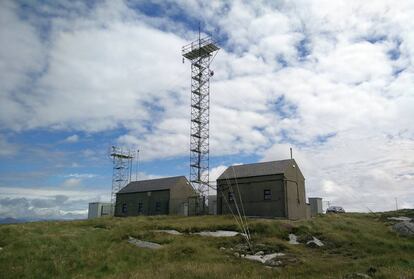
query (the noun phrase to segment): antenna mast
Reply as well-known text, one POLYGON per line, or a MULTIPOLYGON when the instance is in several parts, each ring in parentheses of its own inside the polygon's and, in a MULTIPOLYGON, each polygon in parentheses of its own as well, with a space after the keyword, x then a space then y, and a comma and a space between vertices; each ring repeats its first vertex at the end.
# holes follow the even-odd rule
POLYGON ((131 181, 132 161, 134 157, 129 149, 125 150, 116 146, 112 146, 111 150, 109 154, 112 160, 113 164, 112 188, 111 197, 111 202, 115 207, 116 197, 116 193, 124 187, 131 181))
POLYGON ((190 181, 195 189, 204 197, 207 193, 209 182, 209 122, 210 90, 210 78, 215 73, 210 70, 210 64, 213 59, 215 54, 219 49, 218 45, 212 40, 211 35, 201 38, 200 25, 199 26, 199 38, 191 43, 182 48, 182 56, 191 62, 191 119, 190 142, 190 181))

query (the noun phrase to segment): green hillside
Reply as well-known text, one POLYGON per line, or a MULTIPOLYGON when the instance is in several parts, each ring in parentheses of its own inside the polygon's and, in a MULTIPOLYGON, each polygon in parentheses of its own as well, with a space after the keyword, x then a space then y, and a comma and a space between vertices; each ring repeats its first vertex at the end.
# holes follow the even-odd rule
POLYGON ((243 236, 221 238, 205 237, 188 233, 204 230, 239 230, 232 216, 172 217, 167 216, 126 218, 106 218, 91 220, 63 222, 44 222, 9 225, 0 225, 0 278, 7 278, 363 278, 354 273, 362 273, 374 278, 414 278, 414 238, 400 237, 390 229, 391 222, 386 217, 399 215, 414 216, 414 209, 384 214, 359 214, 325 215, 306 221, 267 220, 261 219, 248 220, 255 251, 274 252, 281 252, 286 255, 282 265, 274 268, 233 255, 244 246, 243 236), (287 242, 289 233, 294 233, 299 236, 299 241, 303 242, 314 236, 321 240, 326 246, 314 248, 304 244, 292 245, 287 242), (155 242, 164 246, 158 250, 152 250, 136 247, 127 241, 130 236, 142 240, 155 242), (157 229, 174 229, 188 234, 182 235, 172 235, 152 231, 157 229))

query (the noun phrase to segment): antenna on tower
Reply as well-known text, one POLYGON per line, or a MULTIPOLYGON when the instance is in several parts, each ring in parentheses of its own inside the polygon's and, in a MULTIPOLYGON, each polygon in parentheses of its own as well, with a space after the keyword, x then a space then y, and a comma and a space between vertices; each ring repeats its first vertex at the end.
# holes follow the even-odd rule
POLYGON ((113 210, 114 210, 116 199, 116 193, 128 184, 131 180, 132 163, 134 156, 132 152, 128 149, 123 149, 119 147, 112 146, 110 150, 109 155, 113 163, 112 189, 111 196, 111 201, 113 210))
POLYGON ((138 176, 139 170, 138 165, 139 167, 139 154, 140 150, 138 148, 136 151, 136 181, 138 181, 138 176))
POLYGON ((199 192, 201 196, 205 197, 209 186, 209 118, 210 96, 210 78, 213 72, 210 69, 210 64, 219 49, 218 45, 214 42, 211 36, 201 37, 201 27, 199 22, 198 39, 187 45, 182 48, 182 56, 191 62, 191 119, 190 142, 190 181, 195 189, 199 192))

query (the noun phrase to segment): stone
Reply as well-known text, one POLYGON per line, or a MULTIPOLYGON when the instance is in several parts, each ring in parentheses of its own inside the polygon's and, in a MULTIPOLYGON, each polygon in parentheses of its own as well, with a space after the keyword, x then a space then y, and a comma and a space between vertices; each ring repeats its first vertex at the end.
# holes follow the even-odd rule
POLYGON ((278 267, 283 265, 283 262, 280 260, 271 259, 271 260, 266 261, 264 264, 267 266, 278 267))
POLYGON ((320 240, 315 237, 312 237, 314 238, 306 243, 308 245, 306 246, 313 247, 321 247, 325 245, 320 241, 320 240))
POLYGON ((240 254, 237 252, 235 252, 234 255, 236 257, 240 257, 240 254))
POLYGON ((404 221, 408 222, 412 221, 412 218, 407 217, 403 216, 399 216, 401 217, 390 217, 386 218, 389 220, 400 221, 404 221))
POLYGON ((344 279, 370 279, 372 278, 368 275, 363 273, 359 273, 357 272, 358 273, 353 273, 345 275, 344 279))
POLYGON ((260 255, 258 256, 264 255, 264 252, 262 251, 258 251, 258 252, 254 254, 256 255, 260 255))
POLYGON ((153 230, 153 232, 161 233, 165 233, 173 235, 182 235, 182 233, 175 230, 153 230))
POLYGON ((139 240, 135 238, 131 237, 129 237, 128 242, 140 248, 157 249, 159 249, 163 247, 159 244, 151 242, 139 240))
POLYGON ((222 250, 226 250, 226 248, 225 247, 221 247, 218 249, 222 250))
POLYGON ((289 244, 296 245, 300 244, 297 240, 297 236, 294 234, 289 234, 289 244))
POLYGON ((283 253, 271 253, 273 254, 261 255, 247 255, 243 258, 245 258, 249 260, 258 261, 264 264, 268 261, 272 260, 277 257, 281 257, 286 255, 283 253))
POLYGON ((395 232, 402 236, 414 236, 414 223, 410 222, 401 222, 393 225, 392 228, 395 232))
POLYGON ((233 237, 239 235, 239 234, 244 236, 245 234, 240 233, 235 231, 231 231, 219 230, 217 231, 205 231, 194 233, 192 234, 201 235, 199 236, 217 237, 233 237))

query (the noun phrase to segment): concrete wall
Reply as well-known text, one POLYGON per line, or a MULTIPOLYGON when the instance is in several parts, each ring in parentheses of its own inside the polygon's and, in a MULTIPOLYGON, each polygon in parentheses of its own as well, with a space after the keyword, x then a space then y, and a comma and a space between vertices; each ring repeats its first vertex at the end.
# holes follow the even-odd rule
POLYGON ((98 218, 103 216, 107 216, 111 215, 111 211, 112 205, 111 203, 93 202, 94 203, 89 203, 88 214, 88 219, 98 218))
POLYGON ((308 202, 306 205, 306 219, 310 219, 312 217, 311 214, 311 206, 308 202))
POLYGON ((243 203, 245 214, 247 216, 278 217, 286 217, 285 200, 285 189, 283 181, 283 175, 271 175, 267 176, 242 178, 238 178, 237 181, 233 179, 225 180, 217 180, 217 214, 231 214, 230 207, 233 213, 237 214, 236 203, 228 200, 229 191, 234 192, 234 197, 240 210, 242 210, 240 204, 240 196, 241 196, 243 203), (264 190, 271 190, 271 200, 264 200, 264 190), (239 188, 239 192, 238 190, 236 184, 239 188))
POLYGON ((322 202, 322 198, 313 197, 311 198, 310 196, 309 200, 311 211, 311 216, 313 217, 323 213, 322 202))
MULTIPOLYGON (((292 160, 292 164, 286 169, 284 174, 263 176, 239 178, 237 180, 243 202, 245 213, 248 216, 275 217, 282 217, 294 220, 308 218, 309 212, 309 207, 306 203, 305 180, 302 173, 294 160, 292 160), (270 189, 272 194, 271 200, 264 200, 264 189, 270 189)), ((217 214, 231 214, 229 206, 234 213, 238 213, 234 202, 227 203, 228 200, 229 184, 232 186, 235 198, 240 208, 240 202, 235 179, 223 180, 217 180, 217 214)))
POLYGON ((125 193, 117 194, 116 204, 115 209, 115 216, 122 217, 130 216, 147 215, 164 215, 169 214, 169 210, 170 190, 161 190, 159 191, 142 192, 134 193, 125 193), (123 205, 126 205, 126 212, 122 212, 123 205), (139 206, 141 203, 141 212, 139 212, 139 206), (157 204, 160 206, 157 209, 157 204))
POLYGON ((306 210, 307 204, 306 206, 305 191, 303 181, 295 182, 297 181, 290 181, 286 180, 285 182, 287 195, 286 197, 287 201, 288 218, 292 220, 302 219, 306 218, 307 214, 306 215, 306 210))
POLYGON ((89 203, 88 214, 88 219, 91 219, 95 218, 100 217, 100 210, 99 203, 89 203))
POLYGON ((162 214, 179 215, 191 215, 191 209, 195 206, 192 206, 196 193, 188 181, 183 177, 175 184, 170 186, 170 190, 163 190, 132 193, 121 193, 117 194, 115 213, 115 216, 125 216, 148 215, 158 215, 162 214), (127 213, 122 213, 122 205, 127 204, 127 213), (160 210, 156 211, 156 203, 161 202, 160 210), (142 206, 142 212, 138 214, 138 207, 141 202, 142 206))
POLYGON ((285 170, 285 187, 287 195, 287 204, 288 218, 292 220, 303 219, 307 218, 307 209, 305 187, 305 180, 303 175, 299 168, 294 160, 292 160, 292 165, 285 170))
POLYGON ((208 198, 208 214, 211 215, 217 215, 217 196, 215 195, 209 195, 208 198))
POLYGON ((170 203, 169 214, 174 215, 186 215, 185 208, 187 205, 187 213, 189 208, 191 212, 191 202, 188 198, 196 196, 196 193, 186 178, 182 178, 177 184, 172 186, 170 190, 170 203))

